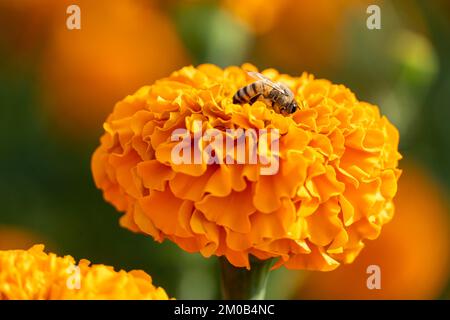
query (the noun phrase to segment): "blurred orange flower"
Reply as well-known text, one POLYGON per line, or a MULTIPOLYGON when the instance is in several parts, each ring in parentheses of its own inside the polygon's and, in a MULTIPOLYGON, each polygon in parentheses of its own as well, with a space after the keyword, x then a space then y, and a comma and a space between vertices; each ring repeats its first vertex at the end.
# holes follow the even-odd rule
POLYGON ((167 300, 168 296, 162 288, 157 288, 153 286, 151 277, 143 271, 132 271, 128 273, 122 270, 117 273, 112 267, 101 265, 90 265, 89 261, 81 260, 77 266, 74 259, 70 256, 59 257, 52 253, 44 253, 44 245, 36 245, 28 250, 18 250, 0 251, 0 300, 35 300, 108 299, 134 299, 167 300))
POLYGON ((289 4, 289 0, 283 0, 273 1, 269 3, 263 0, 223 0, 221 5, 235 16, 245 25, 256 34, 264 33, 270 31, 279 20, 282 19, 282 13, 284 8, 289 4))
POLYGON ((398 193, 395 199, 396 211, 396 216, 392 223, 388 224, 377 241, 370 242, 355 263, 332 272, 324 274, 313 273, 308 274, 304 284, 299 287, 299 298, 314 299, 431 299, 438 298, 448 281, 448 272, 450 265, 450 224, 448 206, 444 195, 434 180, 418 166, 409 164, 404 169, 404 173, 400 179, 398 193), (370 265, 379 265, 381 272, 381 290, 369 290, 366 285, 367 276, 366 269, 370 265))
MULTIPOLYGON (((23 67, 34 61, 38 56, 38 50, 48 35, 49 29, 49 21, 52 21, 55 12, 54 8, 57 1, 49 0, 42 0, 38 1, 32 0, 18 0, 14 1, 0 1, 0 33, 1 53, 8 53, 9 63, 13 63, 15 67, 23 67)), ((2 55, 2 60, 6 57, 2 55)))
POLYGON ((38 241, 35 241, 40 237, 28 230, 21 228, 5 225, 0 225, 0 250, 19 249, 26 249, 31 247, 31 246, 38 241))
MULTIPOLYGON (((213 65, 184 68, 150 86, 143 87, 117 104, 104 125, 105 133, 92 159, 92 168, 96 185, 103 190, 104 198, 125 214, 120 221, 122 225, 132 230, 148 234, 158 241, 168 238, 188 252, 199 252, 206 257, 213 255, 224 256, 235 266, 249 268, 249 253, 260 259, 278 258, 276 265, 296 269, 332 270, 342 262, 351 263, 362 248, 364 239, 376 239, 382 226, 393 217, 392 199, 396 192, 396 185, 399 174, 398 132, 386 118, 381 116, 377 107, 368 103, 358 101, 350 90, 341 85, 335 85, 326 80, 318 80, 306 73, 299 77, 284 76, 272 68, 262 72, 270 79, 286 83, 295 94, 297 101, 303 108, 290 116, 283 116, 272 111, 262 102, 240 105, 232 104, 232 96, 239 88, 252 82, 246 71, 257 69, 248 64, 241 67, 219 68, 213 65), (171 140, 171 135, 178 127, 187 129, 191 138, 201 130, 216 128, 224 137, 226 129, 251 129, 274 128, 279 130, 279 172, 271 176, 259 174, 260 164, 205 164, 208 159, 199 164, 176 164, 170 156, 177 143, 171 140), (203 123, 202 129, 194 125, 197 119, 203 123)), ((223 160, 225 153, 215 154, 223 160)), ((203 146, 202 151, 209 145, 205 140, 203 146)))
POLYGON ((314 68, 327 71, 331 68, 337 66, 340 61, 344 51, 343 41, 350 15, 354 11, 358 12, 358 17, 366 17, 366 9, 369 4, 373 5, 374 1, 362 0, 317 0, 313 1, 303 0, 281 0, 268 3, 264 0, 242 0, 238 1, 224 0, 225 6, 241 21, 257 34, 255 54, 263 53, 260 57, 264 62, 283 67, 287 70, 301 70, 314 68))
MULTIPOLYGON (((154 1, 129 0, 115 1, 82 1, 77 1, 81 11, 81 30, 67 30, 64 19, 55 20, 52 34, 49 39, 44 55, 41 76, 45 102, 53 119, 59 127, 77 136, 97 132, 113 104, 138 86, 155 80, 188 63, 187 54, 168 16, 161 10, 154 1)), ((66 1, 58 4, 59 17, 66 17, 65 8, 74 1, 66 1)))

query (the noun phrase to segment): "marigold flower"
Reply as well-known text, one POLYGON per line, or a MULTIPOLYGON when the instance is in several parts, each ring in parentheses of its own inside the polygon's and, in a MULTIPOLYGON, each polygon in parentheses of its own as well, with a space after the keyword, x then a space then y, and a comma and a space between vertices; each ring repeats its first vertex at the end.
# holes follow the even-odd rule
POLYGON ((275 267, 284 266, 295 269, 332 270, 342 262, 351 263, 362 248, 364 239, 375 239, 379 234, 382 226, 392 218, 394 209, 392 203, 400 172, 397 167, 400 156, 397 150, 399 139, 398 131, 385 117, 381 116, 377 107, 368 103, 358 101, 353 93, 342 85, 336 85, 326 80, 318 80, 306 73, 299 77, 280 74, 272 68, 262 73, 274 81, 282 81, 291 88, 301 109, 286 117, 271 110, 262 102, 240 105, 232 103, 232 96, 239 88, 252 82, 246 71, 257 71, 254 66, 247 64, 240 67, 219 68, 213 65, 186 67, 151 85, 143 87, 117 104, 104 125, 105 133, 92 159, 92 169, 96 184, 103 192, 105 199, 125 214, 121 219, 122 226, 151 236, 158 241, 169 239, 188 252, 199 252, 204 256, 224 256, 235 266, 249 268, 249 254, 261 259, 278 258, 275 267), (225 136, 225 129, 278 129, 280 133, 279 144, 279 171, 274 175, 260 175, 260 164, 176 164, 171 157, 171 152, 178 142, 170 141, 174 129, 185 128, 193 135, 201 129, 192 124, 197 120, 203 121, 203 129, 216 128, 225 136))
POLYGON ((90 265, 89 260, 81 260, 77 266, 74 259, 70 256, 59 257, 53 253, 45 254, 43 245, 36 245, 28 250, 18 250, 0 251, 0 300, 9 299, 17 300, 22 299, 32 300, 37 299, 59 300, 74 299, 158 299, 167 300, 168 296, 163 289, 154 287, 151 277, 143 271, 134 270, 128 273, 122 270, 117 272, 111 267, 103 265, 90 265))

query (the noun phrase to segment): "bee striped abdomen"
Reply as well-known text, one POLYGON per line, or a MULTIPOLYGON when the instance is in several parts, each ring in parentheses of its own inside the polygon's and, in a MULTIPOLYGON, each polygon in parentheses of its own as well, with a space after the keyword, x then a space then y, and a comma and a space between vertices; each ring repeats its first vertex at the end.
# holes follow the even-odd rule
POLYGON ((257 88, 257 86, 258 86, 256 82, 254 82, 249 85, 243 87, 236 92, 233 97, 233 103, 237 104, 250 102, 251 99, 257 95, 259 95, 257 88))

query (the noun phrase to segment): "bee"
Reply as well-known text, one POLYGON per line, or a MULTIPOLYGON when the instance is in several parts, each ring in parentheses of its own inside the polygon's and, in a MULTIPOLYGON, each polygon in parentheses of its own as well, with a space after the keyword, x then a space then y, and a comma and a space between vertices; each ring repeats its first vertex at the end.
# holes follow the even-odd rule
POLYGON ((272 107, 275 112, 285 115, 294 113, 299 107, 295 99, 293 92, 284 84, 280 82, 275 83, 268 78, 261 74, 256 72, 248 72, 249 75, 257 81, 239 89, 233 96, 233 103, 236 104, 248 103, 252 104, 258 100, 262 100, 272 107))

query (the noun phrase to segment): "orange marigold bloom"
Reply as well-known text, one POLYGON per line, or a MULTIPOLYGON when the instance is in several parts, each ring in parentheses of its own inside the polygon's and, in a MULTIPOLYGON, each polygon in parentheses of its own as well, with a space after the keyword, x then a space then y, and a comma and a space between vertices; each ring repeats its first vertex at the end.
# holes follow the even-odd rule
POLYGON ((248 70, 257 71, 254 66, 247 64, 240 67, 219 68, 213 65, 188 66, 151 85, 143 87, 117 104, 104 125, 105 133, 92 159, 92 168, 96 185, 103 190, 104 198, 124 213, 120 224, 134 231, 148 234, 158 241, 169 239, 188 252, 199 252, 206 257, 213 255, 224 256, 235 266, 249 268, 249 254, 261 259, 277 258, 276 268, 282 265, 295 269, 333 270, 342 262, 351 263, 362 248, 364 239, 374 239, 379 235, 381 227, 393 217, 392 199, 395 195, 400 172, 397 167, 400 156, 397 150, 399 139, 398 131, 385 117, 381 116, 377 107, 368 103, 358 101, 353 93, 342 85, 336 85, 326 80, 318 80, 305 72, 300 78, 281 74, 273 69, 264 70, 263 74, 275 81, 282 81, 290 87, 302 108, 291 115, 284 116, 271 110, 262 102, 240 105, 232 103, 232 96, 239 88, 254 81, 246 74, 248 70), (200 129, 193 124, 197 119, 202 121, 203 129, 216 128, 225 136, 225 129, 275 128, 279 130, 279 171, 274 175, 260 175, 260 164, 175 164, 171 158, 171 151, 178 142, 171 141, 171 135, 176 128, 187 128, 192 135, 200 129))
POLYGON ((74 299, 134 299, 167 300, 168 297, 164 289, 154 287, 150 276, 142 271, 135 270, 128 273, 122 270, 117 272, 111 267, 103 265, 90 265, 89 260, 81 260, 77 266, 74 259, 70 256, 59 257, 53 253, 45 254, 43 245, 36 245, 28 250, 18 250, 0 251, 0 300, 9 299, 17 300, 22 299, 32 300, 37 299, 59 300, 74 299))

